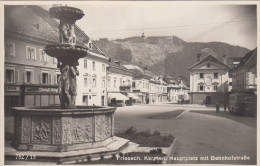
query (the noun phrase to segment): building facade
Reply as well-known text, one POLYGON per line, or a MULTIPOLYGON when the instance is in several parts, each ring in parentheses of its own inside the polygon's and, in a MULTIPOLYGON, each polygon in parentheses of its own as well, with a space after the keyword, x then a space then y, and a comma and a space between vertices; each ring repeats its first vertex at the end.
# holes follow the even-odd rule
POLYGON ((147 73, 144 72, 146 71, 142 69, 136 65, 124 65, 124 67, 133 72, 132 90, 134 94, 134 95, 138 97, 138 99, 136 99, 136 103, 148 104, 150 102, 149 95, 149 83, 151 76, 147 73))
POLYGON ((90 50, 87 56, 79 60, 79 64, 78 69, 80 72, 78 78, 77 76, 78 91, 76 99, 76 104, 79 105, 86 105, 93 106, 91 105, 102 106, 106 106, 107 104, 107 71, 108 63, 107 65, 108 57, 98 50, 96 46, 95 46, 93 42, 90 50))
POLYGON ((108 65, 110 65, 109 66, 107 74, 107 81, 108 105, 115 106, 122 106, 131 105, 137 101, 138 97, 133 94, 132 89, 133 76, 133 72, 124 67, 121 63, 121 62, 116 60, 110 57, 108 65))
POLYGON ((189 91, 190 99, 190 103, 201 104, 214 104, 217 102, 223 102, 223 96, 228 90, 228 70, 230 69, 226 64, 215 57, 211 55, 208 55, 208 56, 201 60, 198 57, 199 61, 198 62, 189 68, 190 74, 190 93, 189 91))
POLYGON ((22 6, 5 6, 5 36, 4 40, 5 48, 5 74, 4 78, 5 84, 5 110, 8 111, 11 107, 18 106, 45 106, 55 104, 59 104, 58 88, 57 84, 60 75, 60 71, 57 67, 57 63, 56 59, 48 56, 43 49, 45 45, 56 43, 55 36, 58 40, 57 32, 47 25, 43 15, 38 15, 36 11, 43 10, 33 6, 28 7, 22 6))
POLYGON ((232 91, 247 90, 251 90, 256 92, 257 88, 257 48, 256 48, 245 55, 234 68, 230 70, 230 71, 232 78, 232 91))

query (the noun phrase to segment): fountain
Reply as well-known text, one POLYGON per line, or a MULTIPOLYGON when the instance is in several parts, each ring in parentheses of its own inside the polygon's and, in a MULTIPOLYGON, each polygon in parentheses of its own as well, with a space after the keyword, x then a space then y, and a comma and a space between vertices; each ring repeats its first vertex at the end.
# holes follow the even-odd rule
MULTIPOLYGON (((76 8, 66 6, 50 7, 50 15, 55 18, 60 20, 59 31, 59 37, 60 43, 55 45, 47 45, 45 48, 45 52, 50 56, 57 58, 58 62, 58 68, 60 68, 61 76, 59 83, 60 106, 30 107, 17 107, 13 108, 13 111, 15 119, 15 139, 13 144, 17 151, 37 152, 38 156, 58 159, 60 162, 72 159, 73 158, 84 158, 95 155, 113 154, 118 153, 121 149, 127 145, 128 141, 114 136, 114 113, 116 108, 110 107, 86 106, 75 106, 76 90, 77 90, 76 77, 79 73, 77 69, 78 61, 82 57, 87 56, 88 49, 84 47, 76 45, 76 36, 74 32, 75 21, 81 19, 84 15, 83 11, 76 8), (50 152, 49 154, 45 152, 50 152)), ((15 155, 15 152, 6 153, 6 155, 15 155)))

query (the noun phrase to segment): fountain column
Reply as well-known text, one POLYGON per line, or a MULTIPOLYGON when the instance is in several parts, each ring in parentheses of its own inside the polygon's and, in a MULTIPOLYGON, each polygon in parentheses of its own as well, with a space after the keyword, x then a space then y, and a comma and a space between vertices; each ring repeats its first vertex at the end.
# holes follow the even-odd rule
POLYGON ((59 29, 59 44, 55 45, 48 45, 45 47, 45 51, 48 55, 52 57, 57 58, 58 62, 57 68, 60 68, 61 76, 59 82, 59 91, 60 97, 61 109, 72 108, 76 108, 75 103, 77 92, 77 87, 76 76, 79 75, 79 71, 76 69, 79 64, 77 60, 87 55, 87 48, 76 45, 76 36, 74 30, 76 20, 81 19, 84 15, 83 11, 79 9, 71 7, 63 6, 58 7, 52 7, 50 10, 50 15, 55 18, 60 20, 59 29))

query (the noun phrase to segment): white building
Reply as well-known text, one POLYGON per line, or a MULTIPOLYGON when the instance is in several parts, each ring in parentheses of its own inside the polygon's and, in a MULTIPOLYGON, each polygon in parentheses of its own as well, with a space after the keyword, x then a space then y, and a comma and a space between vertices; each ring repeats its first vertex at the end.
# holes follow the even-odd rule
POLYGON ((195 64, 189 68, 190 72, 190 103, 195 103, 199 104, 203 103, 208 104, 213 104, 217 102, 223 102, 223 96, 228 90, 228 70, 230 69, 226 64, 210 54, 203 59, 201 61, 199 57, 198 59, 199 61, 195 64))
POLYGON ((132 105, 132 104, 137 98, 132 92, 132 90, 133 72, 124 67, 121 63, 121 62, 116 60, 110 57, 109 62, 109 67, 107 73, 107 81, 108 105, 115 106, 119 106, 132 105))
POLYGON ((77 92, 76 105, 92 105, 103 106, 107 105, 107 100, 106 81, 108 62, 108 58, 94 43, 90 42, 87 46, 91 49, 90 50, 87 56, 79 60, 79 64, 78 68, 79 72, 79 76, 77 78, 78 89, 77 92))

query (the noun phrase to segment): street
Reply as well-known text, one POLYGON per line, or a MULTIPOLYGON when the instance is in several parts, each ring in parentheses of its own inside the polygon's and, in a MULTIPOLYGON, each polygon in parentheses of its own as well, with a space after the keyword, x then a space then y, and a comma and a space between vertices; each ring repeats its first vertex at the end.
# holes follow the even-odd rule
POLYGON ((195 160, 180 161, 172 160, 172 164, 210 164, 256 164, 256 117, 251 117, 235 116, 223 111, 223 108, 220 109, 220 113, 216 113, 214 107, 208 107, 197 105, 180 105, 167 103, 161 104, 137 105, 126 107, 118 107, 115 114, 115 132, 123 131, 132 126, 134 126, 138 131, 145 130, 149 130, 152 132, 156 130, 163 134, 170 134, 177 138, 178 143, 175 156, 182 157, 198 157, 200 160, 195 160), (184 111, 180 118, 160 119, 148 119, 149 116, 158 113, 163 113, 184 108, 184 111), (246 156, 247 160, 228 160, 232 157, 241 156, 246 156), (218 157, 224 157, 220 160, 216 160, 218 157), (204 157, 204 161, 203 159, 199 157, 204 157))

